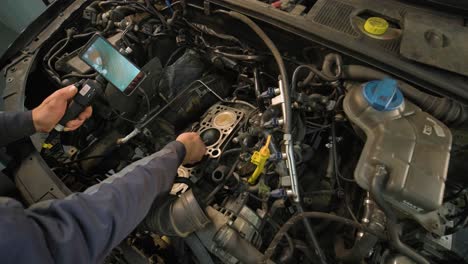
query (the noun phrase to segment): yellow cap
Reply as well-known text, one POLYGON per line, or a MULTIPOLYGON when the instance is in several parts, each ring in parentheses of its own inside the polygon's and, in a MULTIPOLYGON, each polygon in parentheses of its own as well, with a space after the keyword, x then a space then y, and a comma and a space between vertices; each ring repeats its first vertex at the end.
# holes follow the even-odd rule
POLYGON ((364 28, 366 32, 374 35, 380 35, 384 34, 387 30, 389 26, 388 22, 384 19, 379 17, 371 17, 367 19, 364 25, 364 28))

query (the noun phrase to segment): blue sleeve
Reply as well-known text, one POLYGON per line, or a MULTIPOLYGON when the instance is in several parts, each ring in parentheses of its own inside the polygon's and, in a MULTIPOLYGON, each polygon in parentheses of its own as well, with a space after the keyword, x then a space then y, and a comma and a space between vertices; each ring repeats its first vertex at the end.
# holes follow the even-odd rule
POLYGON ((83 193, 71 194, 67 199, 46 201, 36 204, 27 209, 23 209, 16 201, 9 199, 0 200, 0 257, 4 263, 101 263, 111 250, 116 246, 141 222, 148 212, 153 202, 157 197, 168 193, 173 183, 177 170, 185 155, 185 148, 181 142, 172 142, 160 151, 150 156, 136 162, 99 184, 91 187, 83 193))
POLYGON ((0 112, 0 146, 4 146, 12 142, 31 135, 35 133, 35 129, 32 117, 32 111, 28 111, 24 112, 0 112))

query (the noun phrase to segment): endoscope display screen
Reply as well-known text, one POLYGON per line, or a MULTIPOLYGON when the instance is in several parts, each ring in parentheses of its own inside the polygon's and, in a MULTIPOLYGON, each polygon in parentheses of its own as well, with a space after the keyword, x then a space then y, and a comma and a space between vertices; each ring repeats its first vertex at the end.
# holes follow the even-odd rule
POLYGON ((136 66, 117 50, 105 39, 99 35, 95 35, 86 46, 81 54, 80 58, 90 66, 97 72, 121 91, 127 95, 130 95, 138 86, 146 75, 136 66))

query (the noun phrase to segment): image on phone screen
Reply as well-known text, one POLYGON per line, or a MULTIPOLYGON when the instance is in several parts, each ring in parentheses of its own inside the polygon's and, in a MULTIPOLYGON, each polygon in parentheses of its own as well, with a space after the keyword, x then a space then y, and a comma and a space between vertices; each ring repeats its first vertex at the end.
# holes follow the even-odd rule
POLYGON ((80 57, 97 72, 116 87, 122 92, 128 95, 132 93, 145 76, 143 72, 112 46, 109 42, 99 35, 96 35, 85 48, 80 57))

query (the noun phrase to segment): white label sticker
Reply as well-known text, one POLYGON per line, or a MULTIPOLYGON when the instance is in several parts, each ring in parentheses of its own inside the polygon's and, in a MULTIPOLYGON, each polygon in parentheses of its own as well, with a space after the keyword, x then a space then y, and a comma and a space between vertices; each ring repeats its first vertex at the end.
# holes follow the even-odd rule
POLYGON ((83 96, 85 96, 91 88, 87 83, 80 91, 79 93, 83 96))

